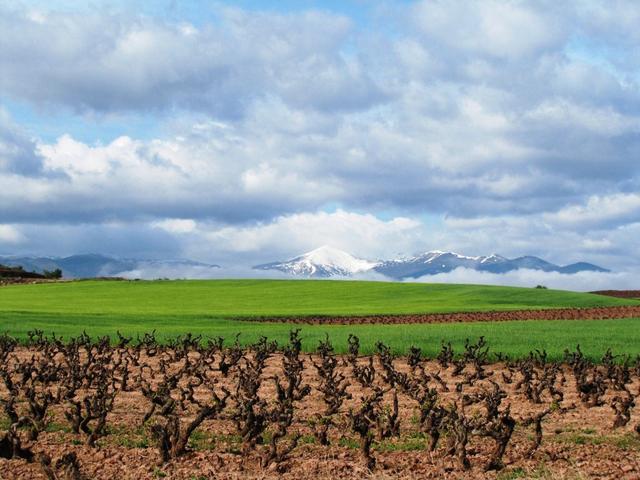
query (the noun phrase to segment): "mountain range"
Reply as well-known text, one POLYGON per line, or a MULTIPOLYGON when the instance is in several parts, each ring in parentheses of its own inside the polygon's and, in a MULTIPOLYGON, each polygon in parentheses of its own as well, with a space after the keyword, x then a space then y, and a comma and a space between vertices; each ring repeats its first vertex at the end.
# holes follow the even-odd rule
POLYGON ((519 269, 528 269, 571 274, 586 271, 608 272, 608 270, 593 264, 582 262, 562 266, 554 264, 533 256, 524 256, 511 259, 495 254, 484 256, 468 256, 446 251, 431 251, 413 256, 389 260, 371 261, 358 258, 346 252, 328 246, 324 246, 285 261, 275 262, 254 266, 253 269, 266 270, 275 270, 292 275, 312 278, 349 277, 367 272, 374 272, 398 280, 450 272, 458 268, 463 268, 494 273, 504 273, 519 269))
MULTIPOLYGON (((484 256, 467 256, 452 252, 430 251, 418 255, 387 260, 368 260, 356 257, 347 252, 328 246, 324 246, 287 260, 253 266, 254 270, 280 272, 293 277, 312 278, 345 278, 377 274, 395 280, 409 279, 449 272, 459 268, 463 268, 494 273, 504 273, 519 269, 528 269, 569 274, 585 271, 608 272, 603 267, 583 262, 560 266, 533 256, 524 256, 511 259, 495 254, 484 256)), ((83 254, 61 257, 0 256, 0 265, 21 266, 26 270, 41 273, 45 270, 61 269, 65 278, 125 277, 130 278, 202 278, 225 277, 225 270, 218 265, 196 262, 188 260, 157 260, 123 259, 97 254, 83 254)))
POLYGON ((64 278, 80 278, 113 277, 121 276, 146 278, 167 277, 176 277, 175 272, 187 270, 191 272, 201 270, 219 269, 219 265, 207 264, 186 260, 157 260, 123 259, 97 254, 82 254, 65 257, 37 257, 19 256, 0 257, 0 264, 10 266, 21 266, 27 271, 42 272, 46 270, 52 271, 58 268, 62 270, 64 278))

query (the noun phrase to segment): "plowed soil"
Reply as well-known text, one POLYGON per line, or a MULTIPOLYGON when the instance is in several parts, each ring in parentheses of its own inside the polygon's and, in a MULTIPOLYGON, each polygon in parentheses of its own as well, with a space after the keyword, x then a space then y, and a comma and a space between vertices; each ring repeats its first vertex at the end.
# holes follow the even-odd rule
POLYGON ((619 298, 640 299, 640 290, 605 290, 601 291, 595 291, 590 293, 619 298))
POLYGON ((601 307, 591 308, 569 308, 534 310, 536 309, 505 311, 466 312, 393 315, 343 316, 310 316, 288 317, 262 317, 240 318, 244 320, 271 322, 280 322, 304 324, 413 324, 479 322, 497 322, 521 320, 596 320, 630 318, 640 317, 640 305, 634 306, 601 307))
MULTIPOLYGON (((320 378, 311 363, 319 358, 305 356, 304 382, 312 386, 312 393, 297 405, 295 421, 291 429, 303 435, 303 440, 282 465, 263 469, 258 462, 265 447, 260 445, 249 455, 240 455, 240 443, 233 421, 224 418, 205 421, 193 436, 190 453, 164 464, 158 463, 158 452, 141 420, 150 403, 138 391, 120 392, 116 398, 115 408, 108 416, 109 434, 99 440, 97 449, 85 445, 83 436, 71 433, 66 425, 62 406, 53 409, 49 431, 30 446, 35 453, 45 453, 54 459, 72 451, 77 455, 84 478, 112 480, 148 480, 162 478, 186 480, 207 479, 427 479, 513 479, 517 478, 570 479, 640 479, 640 435, 633 430, 640 421, 640 411, 636 406, 628 425, 613 429, 614 414, 609 402, 620 392, 608 391, 601 406, 588 408, 581 402, 569 366, 563 367, 558 387, 564 392, 561 408, 544 419, 542 444, 532 456, 528 455, 533 440, 533 428, 518 425, 504 457, 504 470, 486 472, 484 468, 494 443, 488 438, 472 436, 468 446, 471 469, 464 472, 442 444, 432 453, 427 448, 428 439, 418 429, 419 405, 403 393, 399 393, 400 437, 373 443, 377 467, 373 472, 367 470, 358 450, 358 437, 351 432, 346 412, 359 407, 362 397, 371 393, 371 389, 360 386, 353 378, 351 367, 339 357, 339 369, 349 381, 348 391, 352 397, 341 408, 341 413, 330 433, 331 446, 325 447, 317 444, 311 435, 310 424, 326 408, 318 388, 320 378)), ((456 387, 469 366, 461 374, 453 376, 453 367, 444 368, 431 360, 422 363, 425 372, 438 372, 446 385, 434 383, 443 404, 459 400, 463 394, 471 394, 491 387, 492 380, 498 383, 508 393, 500 409, 509 405, 514 418, 518 421, 548 407, 551 399, 544 395, 541 404, 532 403, 516 385, 519 376, 514 375, 512 383, 505 383, 503 374, 510 374, 504 364, 487 366, 487 378, 458 392, 456 387)), ((20 459, 0 459, 0 479, 45 479, 39 465, 20 459)), ((272 377, 281 374, 282 356, 277 354, 268 360, 260 396, 271 400, 275 394, 272 377)), ((411 375, 406 359, 395 359, 395 369, 411 375)), ((638 395, 640 382, 635 374, 627 387, 634 396, 638 395)), ((145 372, 158 371, 158 357, 142 358, 150 367, 145 372)), ((216 378, 219 384, 232 388, 233 382, 232 376, 216 378)), ((377 374, 374 384, 385 387, 377 360, 377 374)), ((387 393, 383 403, 391 408, 391 392, 387 393)), ((25 357, 33 353, 22 348, 17 355, 25 357)), ((359 358, 359 365, 367 365, 368 358, 359 358)), ((141 373, 140 369, 132 369, 132 378, 141 373)))

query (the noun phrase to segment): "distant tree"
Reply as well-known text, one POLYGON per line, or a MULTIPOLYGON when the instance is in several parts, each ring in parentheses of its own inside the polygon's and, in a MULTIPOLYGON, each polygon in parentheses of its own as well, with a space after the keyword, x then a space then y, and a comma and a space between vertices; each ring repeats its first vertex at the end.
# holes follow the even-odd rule
POLYGON ((547 289, 547 287, 543 285, 538 285, 534 288, 539 289, 547 289))
POLYGON ((43 273, 45 277, 45 278, 52 279, 58 279, 62 278, 62 270, 58 268, 52 271, 44 270, 43 273))

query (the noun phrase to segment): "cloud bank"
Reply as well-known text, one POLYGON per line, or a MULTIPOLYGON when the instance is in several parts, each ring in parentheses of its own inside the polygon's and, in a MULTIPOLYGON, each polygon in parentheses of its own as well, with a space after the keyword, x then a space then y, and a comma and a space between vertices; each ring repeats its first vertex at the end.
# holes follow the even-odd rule
POLYGON ((429 283, 461 283, 527 287, 544 286, 553 289, 589 292, 592 291, 613 289, 628 290, 638 288, 638 271, 616 272, 579 272, 571 275, 554 272, 546 272, 535 270, 521 269, 502 274, 495 274, 487 272, 483 272, 462 268, 458 268, 452 272, 422 277, 414 281, 429 283))
MULTIPOLYGON (((540 285, 552 289, 587 292, 612 289, 629 290, 638 289, 638 271, 612 272, 579 272, 575 274, 565 274, 535 270, 522 269, 500 274, 479 271, 463 268, 459 268, 450 272, 404 280, 406 282, 470 284, 512 286, 531 288, 540 285)), ((276 271, 255 270, 247 266, 233 266, 225 268, 211 268, 200 266, 155 266, 148 264, 129 271, 119 272, 115 276, 132 279, 157 279, 161 278, 178 279, 222 279, 245 278, 298 279, 276 271)), ((375 272, 365 272, 346 278, 333 277, 332 280, 396 281, 375 272)), ((322 278, 314 281, 324 281, 322 278)))

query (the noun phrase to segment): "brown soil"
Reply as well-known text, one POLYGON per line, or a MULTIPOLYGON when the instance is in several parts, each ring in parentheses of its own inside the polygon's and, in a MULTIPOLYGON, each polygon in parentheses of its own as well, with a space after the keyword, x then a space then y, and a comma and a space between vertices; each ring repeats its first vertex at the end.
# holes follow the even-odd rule
POLYGON ((0 286, 12 285, 17 284, 27 284, 48 283, 53 282, 58 280, 45 279, 37 278, 10 278, 2 277, 0 280, 0 286))
MULTIPOLYGON (((316 389, 320 378, 310 362, 319 358, 305 356, 304 382, 312 385, 312 393, 297 405, 295 421, 291 429, 304 435, 304 440, 280 467, 261 468, 258 461, 264 447, 259 445, 248 455, 239 455, 240 445, 233 421, 228 419, 206 420, 196 432, 190 453, 162 465, 158 464, 158 453, 141 419, 150 402, 138 392, 120 392, 108 419, 110 434, 99 440, 97 449, 84 445, 84 437, 69 432, 61 405, 53 409, 50 427, 31 447, 35 453, 43 452, 55 459, 70 451, 76 454, 85 478, 96 479, 246 479, 408 479, 437 478, 466 479, 482 478, 501 479, 524 478, 565 479, 640 479, 640 435, 634 432, 634 426, 640 422, 640 408, 634 408, 630 424, 613 429, 613 412, 609 402, 618 393, 609 388, 602 406, 588 408, 580 400, 570 368, 564 365, 558 384, 565 394, 560 407, 543 420, 543 443, 533 456, 527 456, 533 437, 533 428, 518 425, 504 457, 505 468, 499 472, 483 470, 494 442, 484 437, 472 436, 468 449, 472 469, 463 472, 443 444, 431 453, 426 446, 428 441, 420 432, 417 424, 418 404, 405 394, 399 393, 401 437, 375 443, 376 470, 371 472, 366 469, 357 447, 359 438, 351 432, 346 413, 358 407, 363 396, 370 394, 371 389, 361 387, 353 378, 352 367, 340 359, 339 369, 347 378, 352 399, 345 402, 330 434, 331 446, 323 447, 313 441, 309 424, 325 407, 321 393, 316 389)), ((518 421, 548 407, 551 399, 545 395, 540 404, 532 403, 516 385, 520 374, 515 374, 513 383, 505 383, 503 373, 509 373, 505 364, 487 366, 487 378, 457 392, 455 387, 472 368, 468 365, 460 376, 452 376, 453 367, 444 368, 434 361, 421 363, 427 373, 439 372, 448 390, 434 382, 442 405, 459 400, 463 394, 471 394, 491 387, 491 381, 498 382, 508 395, 501 408, 510 405, 513 417, 518 421)), ((45 479, 38 464, 19 459, 0 459, 0 479, 45 479)), ((267 361, 260 396, 273 400, 275 390, 270 377, 282 374, 282 355, 276 354, 267 361)), ((159 357, 146 358, 141 359, 152 368, 144 370, 158 375, 159 357)), ((635 373, 628 387, 635 397, 639 394, 640 380, 635 373)), ((411 375, 406 359, 396 359, 394 364, 397 370, 411 375)), ((217 373, 216 378, 220 386, 233 387, 233 374, 226 378, 217 373)), ((34 352, 22 348, 13 359, 29 357, 34 352)), ((377 359, 376 385, 385 386, 377 359)), ((385 397, 384 404, 391 406, 391 391, 385 397)), ((138 368, 132 368, 132 379, 142 371, 138 368)), ((367 358, 359 358, 359 364, 366 364, 367 358)), ((6 392, 0 386, 0 397, 6 392)))
POLYGON ((605 290, 601 291, 595 291, 590 293, 601 295, 614 297, 619 298, 640 299, 640 290, 605 290))
POLYGON ((397 324, 483 322, 495 322, 521 320, 593 320, 631 318, 640 317, 640 305, 634 306, 601 307, 589 308, 563 308, 555 309, 469 312, 387 315, 347 316, 311 316, 289 317, 260 317, 240 318, 249 321, 276 322, 307 324, 397 324))

